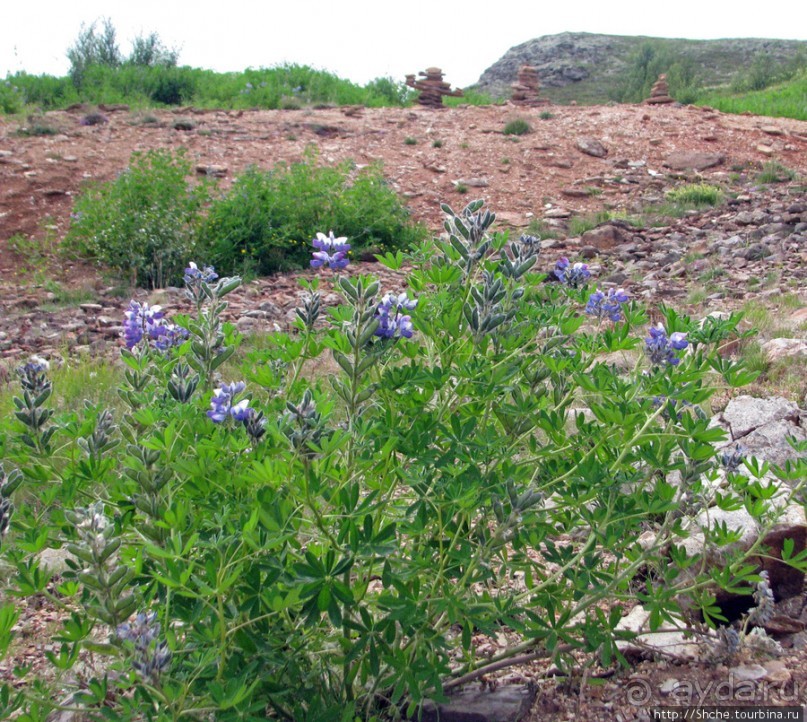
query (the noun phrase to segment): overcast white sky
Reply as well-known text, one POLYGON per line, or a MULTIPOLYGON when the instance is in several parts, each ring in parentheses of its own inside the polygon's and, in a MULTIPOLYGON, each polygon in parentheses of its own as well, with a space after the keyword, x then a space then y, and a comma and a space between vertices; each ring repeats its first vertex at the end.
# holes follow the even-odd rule
POLYGON ((446 80, 457 86, 469 86, 510 47, 536 37, 567 31, 700 39, 738 37, 807 39, 807 5, 801 0, 769 0, 751 5, 739 0, 677 0, 666 4, 635 0, 556 0, 550 3, 539 0, 444 0, 396 2, 384 0, 146 0, 42 0, 38 2, 5 0, 0 16, 0 78, 18 71, 64 75, 70 67, 64 54, 80 32, 81 24, 109 16, 117 30, 122 51, 127 54, 132 37, 156 31, 167 45, 180 49, 180 63, 227 72, 294 62, 326 69, 360 83, 386 74, 398 79, 434 64, 445 69, 446 80))

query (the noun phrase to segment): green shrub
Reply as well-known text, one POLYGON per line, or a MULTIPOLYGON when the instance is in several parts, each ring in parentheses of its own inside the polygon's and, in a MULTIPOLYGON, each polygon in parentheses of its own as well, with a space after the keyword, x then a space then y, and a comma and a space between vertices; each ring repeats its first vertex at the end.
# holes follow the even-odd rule
MULTIPOLYGON (((190 342, 155 348, 173 326, 134 301, 129 307, 124 378, 98 377, 110 391, 84 406, 73 391, 97 383, 77 374, 65 405, 52 403, 66 379, 34 361, 21 368, 14 413, 0 414, 2 598, 65 605, 47 639, 54 645, 26 673, 26 685, 0 682, 0 717, 48 720, 65 704, 85 719, 148 720, 415 720, 423 702, 513 664, 539 659, 574 679, 594 667, 628 666, 619 644, 636 636, 616 625, 639 601, 663 629, 682 629, 700 617, 699 642, 716 655, 732 639, 740 660, 753 651, 752 612, 731 628, 715 600, 718 589, 755 593, 756 619, 766 612, 758 547, 737 544, 737 533, 709 511, 744 508, 761 540, 775 526, 781 506, 801 500, 807 475, 804 458, 779 466, 748 458, 733 444, 721 455, 725 432, 711 424, 705 408, 718 387, 745 385, 753 376, 720 354, 727 340, 736 338, 740 315, 698 322, 662 305, 653 310, 663 321, 648 338, 648 315, 620 291, 607 294, 577 284, 543 283, 534 238, 507 243, 479 201, 456 213, 445 205, 447 238, 424 243, 411 254, 387 254, 382 264, 400 274, 406 262, 408 293, 370 277, 329 278, 345 301, 324 319, 316 280, 307 287, 294 333, 276 333, 238 368, 233 351, 237 340, 221 317, 241 279, 215 279, 203 265, 187 278, 195 312, 184 320, 190 342), (43 549, 69 550, 68 569, 56 578, 38 562, 43 549), (312 364, 328 362, 328 379, 309 375, 312 364), (102 669, 82 663, 89 652, 104 654, 102 669), (478 647, 481 638, 500 644, 494 658, 478 647), (613 362, 622 355, 637 357, 625 367, 613 362)), ((0 608, 0 651, 14 641, 16 609, 7 601, 0 608)), ((787 563, 803 573, 806 559, 785 541, 787 563)))
POLYGON ((515 119, 507 123, 503 132, 506 135, 516 135, 518 136, 527 134, 531 132, 531 126, 526 120, 519 118, 520 119, 515 119))
POLYGON ((404 139, 404 144, 407 145, 416 145, 418 142, 416 138, 414 137, 409 136, 404 139))
POLYGON ((424 229, 412 223, 407 209, 385 181, 380 166, 376 165, 356 171, 350 161, 334 167, 318 166, 315 151, 309 150, 304 161, 288 165, 280 163, 268 172, 252 167, 235 180, 229 192, 212 203, 202 231, 202 245, 209 250, 211 260, 225 272, 243 271, 245 267, 263 274, 306 266, 310 258, 311 242, 317 232, 332 230, 350 238, 354 254, 374 250, 385 251, 405 248, 423 237, 424 229))
POLYGON ((20 90, 9 78, 4 81, 0 81, 0 113, 7 114, 13 114, 21 112, 23 108, 23 96, 20 90))
POLYGON ((720 188, 715 186, 703 183, 683 185, 668 191, 666 195, 669 201, 686 206, 700 207, 705 206, 712 206, 716 205, 722 201, 723 194, 720 188))
POLYGON ((795 172, 776 161, 768 161, 763 166, 762 170, 756 177, 757 182, 766 184, 788 182, 793 180, 797 177, 795 172))
POLYGON ((165 149, 133 154, 130 164, 114 181, 90 186, 76 199, 72 222, 66 238, 66 247, 119 271, 138 284, 157 287, 180 282, 184 266, 193 253, 202 206, 207 197, 207 185, 192 186, 187 180, 192 166, 181 151, 174 155, 165 149))

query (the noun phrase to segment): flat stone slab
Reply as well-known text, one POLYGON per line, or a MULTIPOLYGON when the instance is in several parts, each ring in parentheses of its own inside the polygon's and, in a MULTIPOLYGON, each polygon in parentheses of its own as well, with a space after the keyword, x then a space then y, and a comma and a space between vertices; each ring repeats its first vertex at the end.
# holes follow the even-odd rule
POLYGON ((716 153, 709 153, 694 151, 676 151, 667 156, 664 162, 664 165, 674 170, 685 170, 690 169, 700 171, 719 165, 724 161, 724 156, 716 153))
POLYGON ((536 690, 533 686, 503 685, 492 690, 480 689, 478 685, 473 685, 454 694, 447 702, 441 703, 427 701, 424 705, 421 718, 422 722, 521 722, 529 713, 536 696, 536 690))

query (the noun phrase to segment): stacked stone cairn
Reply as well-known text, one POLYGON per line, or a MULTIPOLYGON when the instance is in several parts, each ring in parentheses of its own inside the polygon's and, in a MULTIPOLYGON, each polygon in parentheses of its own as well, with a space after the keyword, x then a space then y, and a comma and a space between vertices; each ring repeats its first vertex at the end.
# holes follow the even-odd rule
POLYGON ((537 70, 535 67, 528 65, 521 65, 518 71, 517 80, 511 86, 513 90, 511 100, 515 105, 526 106, 534 106, 548 104, 549 100, 539 98, 539 82, 537 70))
POLYGON ((669 89, 666 74, 660 74, 656 82, 652 87, 650 93, 650 97, 644 100, 644 104, 664 104, 675 103, 674 99, 669 96, 669 89))
POLYGON ((406 75, 406 85, 420 91, 418 103, 423 106, 431 108, 439 108, 443 106, 443 96, 463 97, 462 89, 451 90, 450 84, 444 82, 442 69, 435 67, 431 67, 418 73, 423 79, 416 80, 414 74, 406 75))

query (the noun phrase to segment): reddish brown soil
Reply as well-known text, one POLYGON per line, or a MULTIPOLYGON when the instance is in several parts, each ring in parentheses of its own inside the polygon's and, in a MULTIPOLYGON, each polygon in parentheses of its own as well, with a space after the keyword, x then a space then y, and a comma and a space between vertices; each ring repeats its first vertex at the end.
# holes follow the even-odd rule
POLYGON ((109 180, 126 167, 132 152, 158 148, 185 148, 193 162, 201 166, 222 165, 228 170, 224 185, 250 164, 268 168, 280 161, 299 161, 308 145, 316 144, 323 164, 350 159, 361 165, 381 161, 391 185, 406 197, 415 217, 437 230, 441 221, 440 202, 461 206, 471 197, 484 197, 503 222, 518 227, 542 216, 549 204, 575 213, 625 207, 649 186, 664 186, 663 181, 647 172, 639 184, 605 186, 599 195, 586 194, 586 189, 619 172, 619 161, 645 161, 648 169, 664 173, 664 159, 674 151, 690 150, 721 154, 726 160, 703 174, 721 176, 774 158, 790 169, 807 173, 807 122, 723 114, 702 108, 665 106, 551 107, 539 110, 500 106, 433 110, 340 108, 292 111, 177 111, 148 113, 159 122, 144 125, 147 113, 108 112, 109 123, 93 126, 79 125, 86 109, 47 113, 44 121, 62 131, 56 136, 21 136, 19 120, 0 119, 0 276, 5 282, 14 279, 27 260, 9 251, 8 240, 15 235, 62 238, 68 226, 73 197, 87 180, 109 180), (601 141, 609 152, 605 158, 594 158, 577 150, 576 140, 587 137, 601 141), (515 118, 527 118, 534 132, 520 137, 502 134, 507 122, 515 118), (190 119, 195 126, 190 132, 172 128, 177 119, 190 119), (469 189, 467 196, 456 192, 457 180, 469 189), (553 117, 539 118, 547 109, 553 117))

